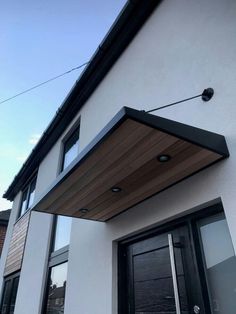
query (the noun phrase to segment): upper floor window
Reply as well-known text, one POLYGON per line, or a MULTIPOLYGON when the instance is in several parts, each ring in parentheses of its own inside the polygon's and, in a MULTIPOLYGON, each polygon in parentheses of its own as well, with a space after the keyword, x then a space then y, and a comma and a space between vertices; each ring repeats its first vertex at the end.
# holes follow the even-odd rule
POLYGON ((65 142, 64 145, 64 149, 62 167, 62 171, 77 157, 79 150, 79 127, 77 127, 65 142))
POLYGON ((22 196, 20 211, 20 215, 18 216, 21 216, 32 206, 34 199, 35 194, 36 180, 36 176, 24 190, 22 196))

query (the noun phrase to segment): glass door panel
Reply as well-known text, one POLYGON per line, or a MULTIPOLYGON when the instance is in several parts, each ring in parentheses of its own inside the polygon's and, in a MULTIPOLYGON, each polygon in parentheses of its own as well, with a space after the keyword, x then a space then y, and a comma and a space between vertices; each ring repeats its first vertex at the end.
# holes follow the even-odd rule
POLYGON ((201 243, 201 246, 204 260, 207 283, 212 313, 223 314, 236 314, 236 259, 227 223, 223 213, 221 213, 216 215, 202 219, 198 222, 198 226, 201 243))

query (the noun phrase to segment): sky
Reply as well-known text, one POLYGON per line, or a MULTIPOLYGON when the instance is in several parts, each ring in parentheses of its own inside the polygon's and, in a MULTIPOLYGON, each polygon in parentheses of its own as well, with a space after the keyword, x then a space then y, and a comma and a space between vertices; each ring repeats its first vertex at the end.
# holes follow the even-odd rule
MULTIPOLYGON (((65 1, 59 0, 43 0, 39 1, 25 0, 9 0, 1 3, 0 24, 0 102, 22 91, 73 68, 89 60, 126 2, 125 0, 69 0, 65 1)), ((78 70, 7 102, 0 104, 0 211, 11 208, 12 204, 1 197, 11 183, 43 132, 48 125, 82 71, 78 70)))

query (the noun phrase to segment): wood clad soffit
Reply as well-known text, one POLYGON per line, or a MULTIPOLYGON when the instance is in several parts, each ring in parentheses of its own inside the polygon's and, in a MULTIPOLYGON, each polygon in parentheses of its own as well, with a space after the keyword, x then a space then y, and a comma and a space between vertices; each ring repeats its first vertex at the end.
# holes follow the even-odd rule
POLYGON ((61 173, 52 185, 40 198, 36 199, 33 210, 48 213, 68 216, 99 221, 106 221, 135 205, 175 184, 220 160, 229 156, 229 154, 224 136, 173 121, 130 108, 124 107, 96 137, 79 155, 66 170, 61 173), (159 155, 170 155, 170 161, 161 163, 158 159, 159 155), (122 190, 117 193, 112 192, 112 187, 118 187, 122 190), (87 209, 86 213, 80 209, 87 209))

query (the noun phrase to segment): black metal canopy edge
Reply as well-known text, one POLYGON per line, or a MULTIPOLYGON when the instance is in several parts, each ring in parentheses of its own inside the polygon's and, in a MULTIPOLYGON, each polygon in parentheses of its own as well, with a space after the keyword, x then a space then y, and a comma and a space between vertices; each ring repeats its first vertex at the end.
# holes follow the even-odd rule
POLYGON ((222 135, 205 130, 161 117, 133 109, 128 107, 124 107, 127 116, 137 121, 164 132, 177 137, 184 140, 217 153, 224 157, 228 157, 229 153, 226 142, 225 137, 222 135))
POLYGON ((92 57, 90 62, 81 75, 71 90, 44 133, 24 164, 3 196, 5 198, 12 201, 17 193, 20 191, 31 175, 38 167, 41 162, 61 135, 90 96, 129 44, 150 15, 162 0, 150 0, 146 1, 138 0, 129 0, 100 45, 92 57))
POLYGON ((56 189, 61 184, 95 151, 97 147, 101 144, 127 119, 131 119, 143 124, 171 135, 187 141, 194 144, 217 153, 224 158, 228 157, 229 153, 224 136, 187 125, 171 120, 153 115, 127 107, 123 107, 113 118, 83 150, 67 168, 62 172, 42 195, 36 200, 32 207, 32 209, 37 211, 37 207, 49 196, 49 193, 56 189))

